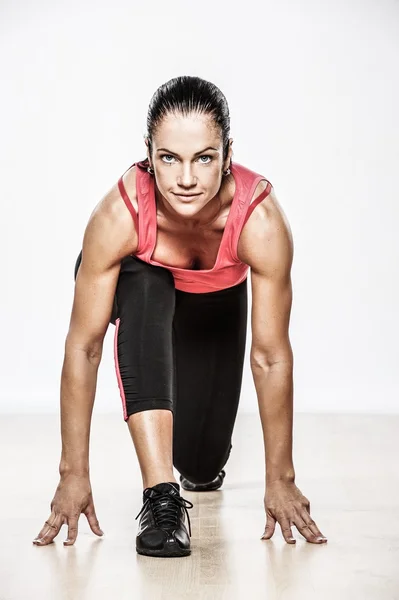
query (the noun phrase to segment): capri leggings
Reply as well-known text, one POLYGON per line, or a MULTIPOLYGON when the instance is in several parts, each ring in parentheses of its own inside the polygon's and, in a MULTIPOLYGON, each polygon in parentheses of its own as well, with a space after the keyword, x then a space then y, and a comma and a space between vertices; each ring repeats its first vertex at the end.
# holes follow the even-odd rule
MULTIPOLYGON (((110 322, 116 326, 114 346, 115 364, 125 421, 136 412, 154 409, 170 410, 173 414, 173 464, 182 475, 194 483, 208 482, 214 479, 227 462, 232 446, 231 440, 240 397, 246 340, 247 320, 247 279, 235 286, 214 292, 190 293, 175 289, 173 274, 166 268, 149 264, 133 256, 128 256, 122 260, 110 322)), ((75 264, 75 280, 81 261, 81 252, 75 264)))

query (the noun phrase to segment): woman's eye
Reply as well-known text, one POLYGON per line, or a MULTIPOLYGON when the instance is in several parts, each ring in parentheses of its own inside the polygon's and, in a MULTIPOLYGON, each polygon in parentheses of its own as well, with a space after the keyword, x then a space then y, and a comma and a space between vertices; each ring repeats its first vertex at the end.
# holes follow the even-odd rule
MULTIPOLYGON (((210 164, 208 163, 212 161, 212 156, 208 155, 203 155, 198 158, 203 159, 203 158, 208 159, 210 159, 206 162, 205 162, 201 160, 199 161, 203 164, 210 164)), ((163 159, 167 159, 169 158, 173 159, 175 158, 171 155, 162 155, 161 159, 162 158, 163 162, 166 162, 166 164, 171 164, 172 161, 167 160, 163 160, 163 159)))

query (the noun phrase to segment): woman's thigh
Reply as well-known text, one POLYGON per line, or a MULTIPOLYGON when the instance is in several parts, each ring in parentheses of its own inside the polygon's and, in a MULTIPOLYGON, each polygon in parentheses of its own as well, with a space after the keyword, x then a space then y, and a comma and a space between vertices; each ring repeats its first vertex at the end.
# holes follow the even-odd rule
MULTIPOLYGON (((175 290, 173 276, 167 269, 148 264, 134 256, 127 256, 122 261, 116 291, 111 322, 116 325, 114 339, 114 359, 117 378, 122 403, 124 420, 127 421, 131 414, 145 410, 156 409, 166 409, 173 412, 174 394, 173 384, 174 366, 172 328, 175 304, 175 290)), ((75 265, 75 280, 81 261, 81 253, 75 265)))
POLYGON ((238 285, 220 291, 201 294, 188 293, 177 290, 173 329, 175 376, 174 401, 174 433, 173 448, 174 464, 180 473, 192 481, 198 483, 213 480, 226 463, 231 449, 231 439, 240 398, 246 340, 247 320, 247 280, 238 285))

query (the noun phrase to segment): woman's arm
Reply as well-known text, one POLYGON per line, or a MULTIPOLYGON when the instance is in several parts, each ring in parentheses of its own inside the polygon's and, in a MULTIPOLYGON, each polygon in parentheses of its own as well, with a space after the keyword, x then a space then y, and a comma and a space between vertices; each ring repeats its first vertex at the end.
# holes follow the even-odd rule
POLYGON ((251 267, 252 299, 252 342, 250 359, 257 395, 264 439, 266 468, 264 505, 267 519, 262 539, 270 539, 274 533, 276 522, 279 522, 285 542, 292 544, 296 542, 292 534, 292 524, 296 527, 308 542, 320 544, 327 541, 310 515, 310 503, 295 484, 295 474, 292 453, 293 407, 293 354, 289 338, 289 324, 292 302, 291 268, 293 260, 293 241, 289 224, 272 188, 270 194, 256 207, 243 229, 238 246, 238 257, 251 267))
POLYGON ((292 301, 291 268, 293 260, 293 241, 289 224, 279 204, 272 188, 270 194, 256 207, 241 233, 238 251, 240 259, 251 267, 252 312, 251 316, 252 332, 252 343, 250 355, 251 368, 257 393, 265 447, 266 480, 271 481, 277 479, 295 480, 292 452, 293 402, 293 355, 289 337, 289 324, 292 301))
POLYGON ((122 258, 136 250, 137 238, 132 219, 115 186, 96 207, 91 216, 84 235, 82 259, 76 279, 75 291, 70 323, 65 345, 65 354, 61 379, 61 424, 62 450, 59 468, 60 480, 51 503, 51 513, 33 543, 41 546, 51 544, 65 522, 68 526, 68 538, 63 544, 72 546, 77 538, 79 514, 85 513, 93 533, 103 535, 96 514, 89 476, 89 448, 90 426, 97 381, 97 375, 102 353, 103 340, 108 327, 122 258))
POLYGON ((90 425, 95 395, 98 369, 101 360, 104 337, 110 321, 116 287, 122 258, 134 251, 137 241, 133 221, 121 199, 118 191, 115 186, 93 211, 84 234, 82 259, 76 279, 74 298, 69 328, 65 344, 65 353, 61 381, 61 420, 62 452, 60 464, 60 474, 72 471, 82 473, 89 472, 89 445, 90 425))

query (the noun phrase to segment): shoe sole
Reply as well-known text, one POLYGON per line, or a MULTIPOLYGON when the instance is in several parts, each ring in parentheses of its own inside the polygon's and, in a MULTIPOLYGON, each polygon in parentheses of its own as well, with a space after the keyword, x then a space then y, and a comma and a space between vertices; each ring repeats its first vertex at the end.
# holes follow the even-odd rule
POLYGON ((173 546, 168 550, 162 549, 156 550, 158 549, 149 550, 136 548, 137 553, 141 555, 156 557, 180 557, 187 556, 191 554, 191 549, 183 549, 177 546, 173 546))

